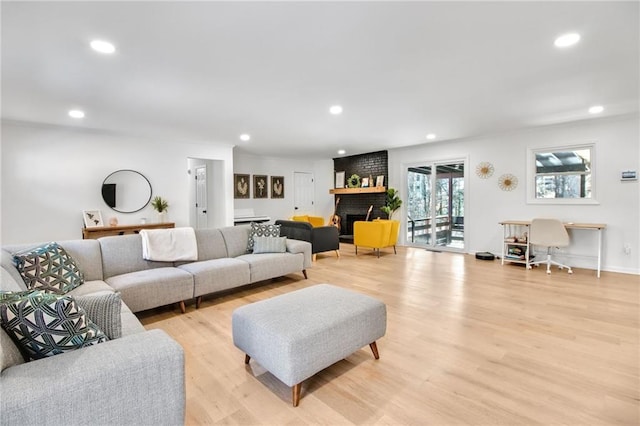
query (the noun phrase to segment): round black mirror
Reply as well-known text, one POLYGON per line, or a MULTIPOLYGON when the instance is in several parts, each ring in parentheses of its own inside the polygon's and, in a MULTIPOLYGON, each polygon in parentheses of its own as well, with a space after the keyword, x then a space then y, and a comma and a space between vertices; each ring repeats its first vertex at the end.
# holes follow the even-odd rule
POLYGON ((152 192, 151 184, 147 178, 139 172, 132 170, 118 170, 107 176, 103 182, 102 187, 102 197, 106 204, 114 210, 121 213, 131 213, 136 212, 144 208, 151 200, 152 192))

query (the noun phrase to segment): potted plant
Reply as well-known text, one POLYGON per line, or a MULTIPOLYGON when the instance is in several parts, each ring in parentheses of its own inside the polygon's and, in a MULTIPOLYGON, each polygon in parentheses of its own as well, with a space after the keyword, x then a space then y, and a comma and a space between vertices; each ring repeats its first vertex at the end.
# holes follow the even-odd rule
POLYGON ((158 212, 159 222, 164 222, 168 208, 168 202, 160 196, 155 196, 151 202, 152 208, 158 212))
POLYGON ((393 188, 388 188, 386 192, 386 200, 385 205, 381 207, 381 210, 387 214, 389 219, 392 219, 394 212, 400 208, 402 204, 402 201, 398 195, 398 191, 393 188))

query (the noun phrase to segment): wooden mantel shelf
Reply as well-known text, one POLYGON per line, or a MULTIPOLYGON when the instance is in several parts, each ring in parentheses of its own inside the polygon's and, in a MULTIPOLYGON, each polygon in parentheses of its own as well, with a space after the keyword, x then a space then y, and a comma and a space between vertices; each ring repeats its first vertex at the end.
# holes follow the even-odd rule
POLYGON ((386 187, 381 186, 377 187, 353 188, 342 188, 330 189, 329 192, 331 194, 352 194, 375 193, 382 193, 386 192, 386 187))

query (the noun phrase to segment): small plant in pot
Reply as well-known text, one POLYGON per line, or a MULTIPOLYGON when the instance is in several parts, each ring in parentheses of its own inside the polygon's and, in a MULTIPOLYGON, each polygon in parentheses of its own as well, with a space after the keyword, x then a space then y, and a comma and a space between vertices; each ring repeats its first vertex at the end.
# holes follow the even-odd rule
POLYGON ((393 188, 388 188, 386 192, 386 198, 385 205, 380 209, 388 215, 388 219, 392 219, 394 212, 400 208, 402 204, 402 200, 400 199, 399 194, 397 190, 393 188))
POLYGON ((159 221, 164 222, 168 208, 168 202, 160 196, 155 196, 151 202, 151 207, 158 212, 159 221))

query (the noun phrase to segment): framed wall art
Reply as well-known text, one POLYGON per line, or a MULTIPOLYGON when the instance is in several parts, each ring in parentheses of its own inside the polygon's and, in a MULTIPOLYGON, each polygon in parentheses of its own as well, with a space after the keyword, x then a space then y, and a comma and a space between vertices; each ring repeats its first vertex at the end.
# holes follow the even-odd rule
POLYGON ((268 198, 268 176, 264 175, 253 175, 253 198, 257 199, 264 198, 268 198))
POLYGON ((335 187, 336 189, 340 188, 344 188, 345 184, 345 172, 343 171, 339 172, 336 172, 335 175, 335 187))
POLYGON ((246 199, 250 198, 250 178, 249 174, 234 174, 234 199, 246 199))
POLYGON ((271 199, 284 199, 284 176, 271 176, 271 199))
POLYGON ((384 185, 384 175, 380 175, 376 177, 376 187, 383 187, 384 185))
POLYGON ((100 210, 83 210, 83 217, 84 223, 86 228, 97 227, 103 227, 104 225, 100 210))

